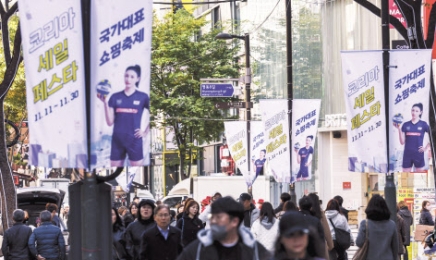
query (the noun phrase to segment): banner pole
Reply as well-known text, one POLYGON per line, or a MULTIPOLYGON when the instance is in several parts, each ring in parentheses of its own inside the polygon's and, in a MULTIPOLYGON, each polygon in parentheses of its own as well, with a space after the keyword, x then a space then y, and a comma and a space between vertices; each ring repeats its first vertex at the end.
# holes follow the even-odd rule
MULTIPOLYGON (((389 62, 390 58, 389 55, 390 46, 389 25, 389 0, 382 0, 381 5, 382 40, 383 58, 383 65, 385 104, 385 110, 386 124, 390 121, 389 118, 389 62)), ((389 209, 391 213, 390 218, 392 221, 396 222, 396 189, 394 181, 394 173, 389 173, 389 157, 390 153, 389 138, 389 128, 387 124, 386 127, 386 140, 387 144, 386 155, 387 162, 386 169, 386 181, 384 191, 385 199, 389 209)))

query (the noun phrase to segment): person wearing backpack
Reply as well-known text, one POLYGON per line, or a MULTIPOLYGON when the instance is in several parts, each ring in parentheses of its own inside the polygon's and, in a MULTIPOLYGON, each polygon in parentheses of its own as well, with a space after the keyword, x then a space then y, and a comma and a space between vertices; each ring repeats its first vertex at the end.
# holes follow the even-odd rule
POLYGON ((347 221, 345 217, 340 213, 340 209, 339 204, 334 198, 328 202, 325 213, 326 217, 327 217, 330 230, 334 243, 334 248, 329 251, 329 260, 345 260, 346 250, 350 245, 345 248, 338 243, 338 234, 336 234, 335 229, 340 229, 349 232, 350 238, 351 243, 353 243, 353 237, 347 221))

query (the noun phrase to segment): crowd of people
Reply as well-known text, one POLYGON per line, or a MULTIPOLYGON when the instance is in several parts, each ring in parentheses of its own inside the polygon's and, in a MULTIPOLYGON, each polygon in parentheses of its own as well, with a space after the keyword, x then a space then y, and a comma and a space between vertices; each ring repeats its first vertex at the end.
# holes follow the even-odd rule
MULTIPOLYGON (((407 254, 406 247, 410 241, 410 224, 411 215, 403 201, 398 204, 397 225, 390 220, 390 212, 384 199, 377 194, 371 198, 365 211, 367 218, 360 223, 359 231, 355 243, 348 224, 348 211, 342 207, 343 199, 337 196, 328 201, 324 211, 321 207, 321 202, 317 194, 312 193, 302 197, 296 206, 288 193, 281 194, 281 204, 275 209, 271 203, 263 201, 257 206, 249 193, 242 193, 237 200, 230 197, 223 197, 218 191, 210 199, 207 206, 201 208, 199 203, 191 198, 185 199, 175 212, 167 205, 147 199, 140 200, 135 198, 129 207, 112 208, 111 212, 113 241, 112 260, 147 259, 151 260, 172 259, 184 260, 203 259, 212 260, 216 259, 269 260, 293 259, 306 260, 339 260, 348 259, 346 249, 354 243, 361 248, 367 239, 378 243, 369 243, 367 259, 400 259, 400 254, 407 254), (349 245, 344 247, 340 230, 347 231, 349 245)), ((18 259, 36 259, 40 260, 65 259, 65 243, 61 230, 68 215, 64 209, 58 217, 56 205, 47 205, 47 210, 40 213, 40 224, 33 228, 26 225, 25 212, 19 209, 15 210, 13 214, 14 226, 5 232, 2 248, 5 260, 18 259)))

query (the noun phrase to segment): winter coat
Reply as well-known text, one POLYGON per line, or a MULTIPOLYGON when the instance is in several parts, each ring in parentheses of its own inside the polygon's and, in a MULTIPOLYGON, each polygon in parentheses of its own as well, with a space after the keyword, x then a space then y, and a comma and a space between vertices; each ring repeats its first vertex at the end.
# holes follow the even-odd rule
POLYGON ((394 222, 390 220, 386 220, 376 221, 367 219, 360 222, 358 235, 356 239, 356 244, 358 247, 362 247, 365 241, 366 237, 366 221, 368 221, 368 225, 369 247, 368 251, 367 260, 394 260, 398 259, 398 250, 399 246, 396 226, 394 222))
POLYGON ((130 224, 129 225, 126 229, 124 233, 124 240, 126 244, 126 250, 130 257, 135 260, 139 259, 139 255, 141 243, 142 235, 146 230, 154 226, 155 224, 154 220, 155 219, 151 218, 147 220, 136 220, 130 224))
POLYGON ((405 246, 409 246, 410 244, 410 226, 414 225, 413 224, 413 218, 410 211, 409 211, 407 206, 400 208, 399 212, 398 213, 403 219, 405 223, 406 227, 407 226, 405 234, 405 239, 403 242, 403 243, 405 246))
POLYGON ((273 253, 276 240, 279 235, 279 220, 275 218, 272 219, 272 222, 268 222, 268 219, 269 218, 265 217, 261 220, 260 218, 256 220, 253 224, 251 228, 251 232, 256 240, 266 248, 269 252, 273 253))
POLYGON ((40 255, 47 259, 65 259, 65 243, 63 235, 60 229, 54 225, 50 222, 43 222, 39 227, 35 229, 29 238, 28 242, 28 246, 32 256, 37 257, 35 256, 40 255))
POLYGON ((124 260, 129 259, 129 255, 127 253, 125 249, 125 242, 123 237, 124 233, 124 229, 123 227, 119 227, 114 231, 112 233, 113 238, 112 255, 112 259, 115 260, 124 260))
MULTIPOLYGON (((313 216, 312 216, 310 212, 305 210, 301 210, 300 213, 304 215, 306 220, 310 227, 311 225, 318 233, 320 240, 323 241, 325 240, 325 236, 324 229, 320 220, 317 218, 313 216)), ((326 245, 326 243, 322 243, 320 246, 321 250, 327 254, 326 245)), ((329 256, 327 255, 323 256, 326 258, 329 256)))
POLYGON ((433 218, 431 214, 427 209, 422 209, 424 210, 421 210, 420 218, 419 220, 419 224, 428 225, 429 225, 433 226, 434 224, 433 218))
POLYGON ((406 229, 410 229, 410 226, 407 226, 405 222, 398 213, 397 215, 397 223, 396 221, 398 239, 399 243, 399 247, 398 254, 404 254, 405 252, 404 244, 406 237, 406 229))
POLYGON ((177 228, 170 226, 169 227, 168 235, 166 240, 164 237, 156 225, 144 232, 142 239, 140 254, 140 259, 151 260, 172 260, 176 259, 178 255, 182 252, 183 248, 181 241, 181 231, 177 228))
POLYGON ((344 230, 350 232, 350 237, 351 241, 354 241, 350 228, 346 219, 345 216, 341 215, 337 210, 326 210, 325 214, 327 218, 330 232, 333 240, 336 240, 336 236, 333 225, 331 224, 330 220, 332 221, 336 228, 344 230))
MULTIPOLYGON (((203 229, 197 235, 197 239, 185 248, 182 253, 176 260, 220 260, 220 247, 224 247, 217 241, 214 241, 210 230, 203 229)), ((254 237, 248 229, 244 227, 242 222, 238 229, 239 239, 235 247, 232 247, 233 250, 238 250, 239 260, 268 260, 271 258, 271 254, 266 250, 264 246, 257 242, 254 237)))
POLYGON ((255 207, 253 204, 250 204, 250 209, 244 211, 244 219, 242 225, 244 225, 248 228, 252 228, 251 227, 255 221, 259 218, 260 212, 260 210, 256 208, 255 207), (248 220, 250 221, 250 225, 249 226, 245 225, 245 221, 249 221, 248 220))
POLYGON ((15 223, 12 227, 5 231, 1 250, 3 251, 4 260, 26 260, 30 258, 30 252, 28 246, 28 240, 32 233, 32 228, 28 227, 22 223, 15 223))
POLYGON ((185 214, 182 218, 177 221, 177 223, 176 227, 182 231, 182 242, 183 246, 186 246, 197 238, 197 232, 204 228, 203 222, 196 216, 194 218, 190 218, 189 215, 185 214))

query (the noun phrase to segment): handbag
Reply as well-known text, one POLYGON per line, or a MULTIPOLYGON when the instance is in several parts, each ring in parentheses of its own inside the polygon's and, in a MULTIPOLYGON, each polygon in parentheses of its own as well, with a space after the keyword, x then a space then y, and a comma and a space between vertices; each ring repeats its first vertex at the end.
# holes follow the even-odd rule
POLYGON ((354 255, 352 259, 353 260, 366 260, 367 258, 369 248, 368 225, 368 220, 366 220, 366 225, 365 240, 363 246, 358 249, 354 255))
POLYGON ((418 224, 415 229, 414 236, 414 240, 417 241, 424 241, 427 236, 434 231, 434 226, 418 224))
POLYGON ((349 248, 351 244, 351 241, 350 232, 347 231, 342 229, 336 228, 334 224, 333 223, 332 219, 329 219, 332 225, 335 232, 335 241, 336 241, 335 245, 336 245, 342 249, 345 250, 349 248))

